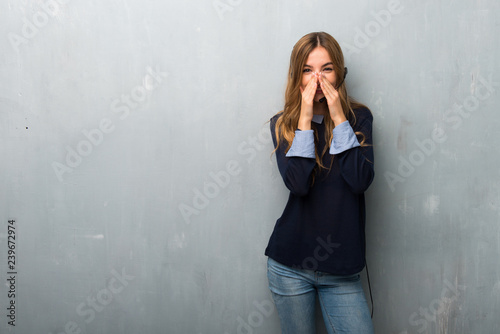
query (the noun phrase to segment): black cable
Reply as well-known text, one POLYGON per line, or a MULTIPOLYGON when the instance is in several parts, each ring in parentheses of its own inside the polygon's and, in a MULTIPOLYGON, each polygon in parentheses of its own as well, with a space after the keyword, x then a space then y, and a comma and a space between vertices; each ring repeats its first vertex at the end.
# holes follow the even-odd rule
POLYGON ((373 320, 374 306, 373 299, 372 295, 371 286, 369 275, 368 267, 366 259, 365 258, 365 262, 367 278, 369 289, 370 298, 372 307, 371 308, 371 317, 373 320))

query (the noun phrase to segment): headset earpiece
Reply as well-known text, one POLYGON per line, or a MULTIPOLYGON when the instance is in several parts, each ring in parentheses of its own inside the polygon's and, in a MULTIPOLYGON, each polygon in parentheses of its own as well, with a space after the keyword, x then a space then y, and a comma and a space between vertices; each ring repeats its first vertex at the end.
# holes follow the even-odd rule
POLYGON ((348 71, 347 67, 345 67, 344 70, 344 75, 342 80, 337 86, 335 89, 338 90, 339 88, 343 83, 347 75, 348 71))

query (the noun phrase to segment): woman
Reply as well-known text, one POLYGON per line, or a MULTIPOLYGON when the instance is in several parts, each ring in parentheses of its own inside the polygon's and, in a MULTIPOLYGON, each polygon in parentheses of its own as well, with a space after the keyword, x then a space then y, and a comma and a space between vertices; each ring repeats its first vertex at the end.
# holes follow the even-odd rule
POLYGON ((271 129, 279 171, 290 194, 287 204, 282 215, 277 221, 265 253, 268 257, 268 272, 269 284, 278 312, 283 333, 315 333, 315 301, 318 296, 328 333, 373 333, 373 327, 359 275, 365 265, 365 206, 364 193, 374 178, 372 135, 372 116, 368 108, 356 102, 348 96, 344 80, 347 71, 340 46, 333 37, 325 32, 307 34, 297 42, 292 51, 285 100, 284 110, 271 118, 271 129))

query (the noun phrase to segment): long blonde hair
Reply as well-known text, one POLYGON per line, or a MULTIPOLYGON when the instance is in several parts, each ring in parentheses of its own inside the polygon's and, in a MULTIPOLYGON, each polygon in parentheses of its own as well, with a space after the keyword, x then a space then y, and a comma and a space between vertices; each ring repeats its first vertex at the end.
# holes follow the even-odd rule
MULTIPOLYGON (((285 95, 285 103, 284 108, 276 122, 275 127, 275 131, 277 144, 275 152, 284 139, 288 145, 286 152, 290 149, 297 128, 300 115, 302 96, 300 90, 303 69, 306 62, 311 51, 320 46, 326 49, 332 61, 337 83, 341 82, 345 75, 344 58, 341 48, 337 41, 330 35, 324 32, 313 32, 302 37, 295 45, 291 53, 288 80, 285 95)), ((337 89, 339 93, 342 109, 347 120, 354 124, 356 119, 353 109, 359 108, 364 106, 348 96, 345 83, 340 85, 337 89)), ((330 117, 324 117, 325 127, 325 140, 327 144, 321 153, 315 152, 316 162, 320 169, 327 168, 322 163, 322 159, 329 148, 329 144, 332 140, 334 124, 330 117)), ((363 146, 365 141, 364 135, 360 132, 356 132, 356 135, 361 136, 362 140, 360 144, 363 146)))

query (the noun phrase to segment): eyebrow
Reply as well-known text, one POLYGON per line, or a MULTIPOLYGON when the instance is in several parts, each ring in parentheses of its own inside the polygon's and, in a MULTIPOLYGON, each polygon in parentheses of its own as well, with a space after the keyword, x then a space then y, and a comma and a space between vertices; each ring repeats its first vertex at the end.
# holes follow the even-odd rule
MULTIPOLYGON (((333 65, 333 62, 329 62, 321 66, 322 68, 329 65, 333 65)), ((303 66, 305 67, 313 67, 311 66, 306 64, 306 65, 303 66)))

